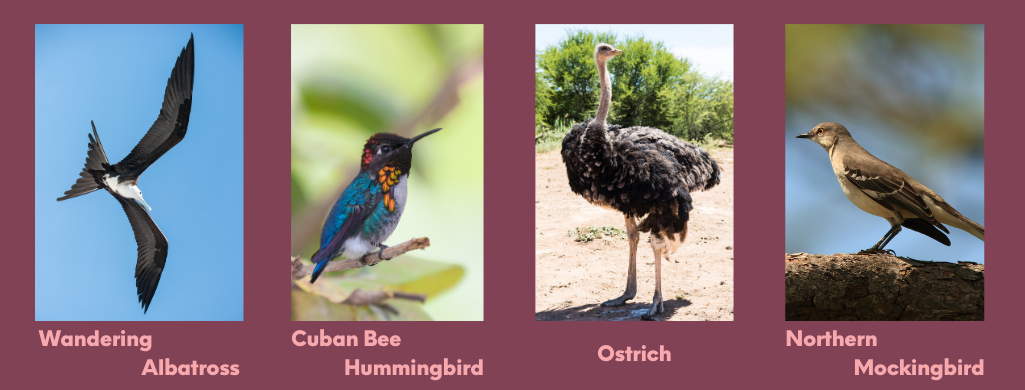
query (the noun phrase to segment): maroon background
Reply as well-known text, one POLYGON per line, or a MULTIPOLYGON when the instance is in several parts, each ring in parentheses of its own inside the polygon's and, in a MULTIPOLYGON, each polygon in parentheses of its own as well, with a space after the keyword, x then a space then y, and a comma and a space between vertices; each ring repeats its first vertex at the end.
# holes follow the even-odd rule
POLYGON ((654 2, 432 1, 147 2, 43 1, 5 5, 0 20, 4 49, 0 69, 3 75, 4 152, 0 154, 8 181, 2 197, 6 278, 0 286, 4 309, 0 388, 24 388, 91 385, 156 389, 189 386, 404 386, 458 388, 520 388, 528 386, 688 386, 755 387, 778 384, 793 388, 816 387, 845 388, 915 386, 949 388, 979 385, 1002 388, 1021 383, 1022 311, 1020 280, 1025 263, 1018 255, 1012 222, 1020 216, 1021 165, 1022 48, 1021 9, 1006 2, 924 2, 922 6, 899 5, 896 1, 822 2, 654 2), (33 193, 22 181, 33 176, 34 23, 124 23, 245 23, 246 292, 244 322, 35 322, 33 298, 33 193), (987 314, 983 323, 786 323, 783 318, 783 225, 784 27, 786 23, 986 23, 986 127, 989 224, 987 314), (534 23, 726 23, 735 25, 736 138, 736 210, 735 321, 710 323, 534 322, 533 227, 532 67, 534 23), (289 321, 289 294, 283 280, 289 233, 290 23, 484 23, 488 65, 485 146, 486 305, 484 322, 384 323, 301 323, 289 321), (345 358, 374 363, 438 362, 445 359, 485 360, 485 375, 441 378, 343 376, 345 358), (855 357, 890 363, 902 358, 932 363, 950 359, 986 360, 986 376, 951 376, 935 382, 926 377, 852 376, 855 357), (133 348, 40 347, 38 329, 61 329, 64 333, 153 334, 155 347, 147 353, 133 348), (329 334, 361 334, 365 328, 403 337, 402 347, 294 347, 289 340, 297 328, 314 334, 323 327, 329 334), (817 334, 835 329, 843 334, 875 334, 881 342, 879 348, 785 348, 785 329, 817 334), (139 376, 147 359, 169 358, 175 363, 240 364, 241 376, 139 376), (664 345, 674 353, 672 363, 619 363, 598 361, 596 353, 603 343, 617 348, 664 345))

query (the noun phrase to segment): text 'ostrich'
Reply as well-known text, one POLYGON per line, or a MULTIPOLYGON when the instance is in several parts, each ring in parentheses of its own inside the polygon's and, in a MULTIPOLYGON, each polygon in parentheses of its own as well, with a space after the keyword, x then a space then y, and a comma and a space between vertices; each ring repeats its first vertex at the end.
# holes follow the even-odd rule
POLYGON ((571 189, 593 204, 624 212, 630 250, 627 286, 623 296, 602 303, 602 306, 619 306, 636 296, 636 255, 640 232, 650 232, 650 243, 654 252, 656 281, 652 306, 642 319, 655 320, 654 315, 664 311, 661 289, 661 258, 675 252, 686 237, 688 218, 692 208, 690 192, 708 189, 720 183, 721 176, 718 164, 706 151, 655 128, 608 126, 606 120, 611 104, 611 84, 605 61, 623 52, 603 42, 595 48, 595 61, 600 77, 600 100, 596 117, 575 125, 563 139, 562 153, 571 189), (641 218, 639 225, 634 219, 641 218))

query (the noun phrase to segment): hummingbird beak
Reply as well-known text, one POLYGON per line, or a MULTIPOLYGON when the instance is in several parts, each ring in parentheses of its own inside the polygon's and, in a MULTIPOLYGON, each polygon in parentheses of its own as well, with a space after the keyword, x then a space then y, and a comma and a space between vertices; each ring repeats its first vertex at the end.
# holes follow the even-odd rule
POLYGON ((440 131, 443 128, 437 128, 416 136, 406 142, 405 146, 408 147, 412 147, 415 142, 424 137, 440 131))

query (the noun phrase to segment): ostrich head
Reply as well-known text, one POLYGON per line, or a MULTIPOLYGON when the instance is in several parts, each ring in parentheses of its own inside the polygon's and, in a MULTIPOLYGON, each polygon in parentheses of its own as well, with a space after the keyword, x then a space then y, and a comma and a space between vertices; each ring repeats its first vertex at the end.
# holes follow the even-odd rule
POLYGON ((606 43, 600 43, 596 46, 595 53, 595 59, 596 63, 603 63, 610 58, 616 55, 622 54, 622 51, 617 49, 611 45, 606 43))

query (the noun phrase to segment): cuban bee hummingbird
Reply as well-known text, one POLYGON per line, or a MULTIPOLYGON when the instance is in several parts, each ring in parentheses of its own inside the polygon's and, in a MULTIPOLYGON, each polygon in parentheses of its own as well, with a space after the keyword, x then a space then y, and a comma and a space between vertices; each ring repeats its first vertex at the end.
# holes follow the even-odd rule
POLYGON ((311 259, 316 266, 309 282, 314 283, 332 259, 343 256, 347 258, 359 258, 377 248, 385 249, 383 242, 391 235, 398 223, 404 208, 407 192, 407 179, 411 167, 412 147, 419 139, 442 130, 438 128, 408 139, 392 133, 378 133, 370 137, 364 146, 359 173, 347 187, 333 206, 323 226, 320 247, 311 259))

